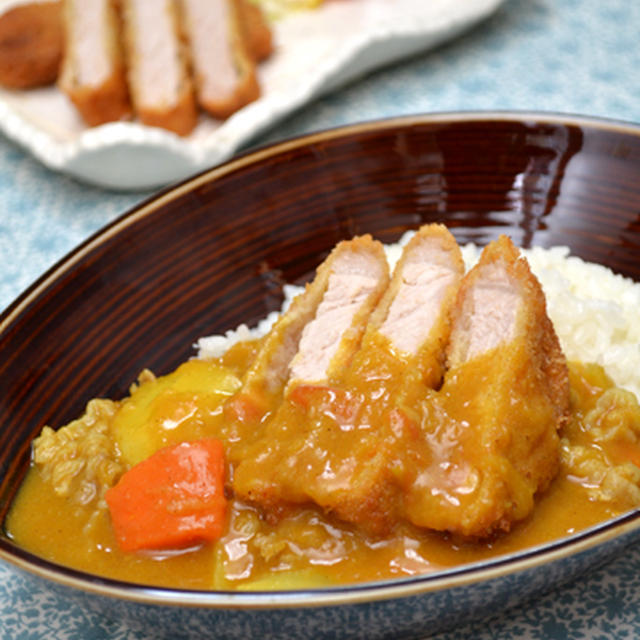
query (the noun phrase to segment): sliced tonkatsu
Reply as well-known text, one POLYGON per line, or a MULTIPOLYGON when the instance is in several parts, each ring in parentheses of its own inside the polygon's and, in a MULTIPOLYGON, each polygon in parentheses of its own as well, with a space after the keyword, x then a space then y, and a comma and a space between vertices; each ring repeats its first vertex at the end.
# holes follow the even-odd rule
MULTIPOLYGON (((263 429, 247 449, 234 474, 235 494, 275 516, 294 504, 312 504, 373 533, 384 533, 402 521, 426 528, 483 537, 529 515, 536 493, 546 488, 559 469, 558 429, 568 413, 569 392, 567 366, 545 306, 544 294, 526 261, 506 236, 486 246, 477 265, 464 276, 460 250, 450 233, 438 224, 422 227, 405 248, 389 284, 353 248, 370 246, 370 238, 353 240, 346 254, 344 243, 319 271, 323 289, 311 320, 303 320, 293 306, 266 340, 264 350, 283 343, 283 328, 295 318, 300 339, 287 367, 280 367, 277 381, 286 390, 263 429)), ((314 282, 304 295, 309 297, 318 284, 314 282)))

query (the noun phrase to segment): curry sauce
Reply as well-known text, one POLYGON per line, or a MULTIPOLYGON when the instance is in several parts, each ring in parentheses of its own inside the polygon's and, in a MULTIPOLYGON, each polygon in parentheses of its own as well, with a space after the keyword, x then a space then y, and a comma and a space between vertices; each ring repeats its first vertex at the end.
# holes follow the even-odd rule
MULTIPOLYGON (((560 434, 560 470, 546 490, 537 495, 532 514, 514 524, 509 532, 497 532, 482 541, 421 528, 402 517, 382 530, 368 530, 310 503, 304 494, 288 496, 287 503, 272 512, 230 495, 225 534, 212 544, 171 551, 126 553, 118 548, 107 509, 98 491, 94 499, 81 501, 72 492, 62 496, 34 463, 6 521, 7 532, 19 545, 47 559, 91 573, 138 583, 193 589, 282 589, 326 586, 415 575, 499 556, 566 536, 621 513, 639 504, 633 461, 640 460, 640 409, 634 396, 615 388, 599 365, 570 364, 571 396, 570 418, 560 434)), ((172 442, 209 436, 219 438, 226 447, 227 481, 230 490, 239 465, 257 438, 283 430, 290 421, 274 422, 282 403, 276 395, 267 399, 267 418, 259 422, 244 414, 225 412, 260 344, 256 341, 237 344, 217 361, 189 361, 167 376, 156 378, 147 374, 106 419, 114 439, 112 454, 125 466, 131 466, 157 448, 172 442)), ((352 435, 353 454, 366 460, 365 448, 374 448, 379 439, 365 437, 370 432, 388 430, 393 403, 376 386, 364 381, 360 387, 352 381, 349 387, 300 389, 298 399, 285 410, 294 413, 315 407, 316 444, 331 457, 335 443, 326 427, 337 424, 352 435), (378 401, 359 412, 347 399, 374 393, 378 401)), ((411 454, 388 458, 397 462, 430 464, 418 446, 411 454)), ((444 402, 452 415, 466 402, 453 392, 444 402)), ((323 471, 298 464, 298 480, 301 486, 305 475, 323 471)), ((406 470, 397 465, 389 472, 401 477, 406 470)), ((254 468, 256 476, 267 478, 269 470, 254 468)), ((406 421, 395 428, 413 429, 411 421, 406 421)), ((286 465, 285 456, 275 464, 286 465)))

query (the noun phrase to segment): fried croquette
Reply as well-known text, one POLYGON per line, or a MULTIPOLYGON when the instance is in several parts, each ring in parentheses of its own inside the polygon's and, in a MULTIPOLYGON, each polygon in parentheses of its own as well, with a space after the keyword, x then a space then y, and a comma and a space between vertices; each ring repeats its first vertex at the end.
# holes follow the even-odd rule
POLYGON ((56 81, 64 50, 61 2, 36 2, 17 6, 0 15, 0 85, 13 89, 26 89, 49 85, 56 81))

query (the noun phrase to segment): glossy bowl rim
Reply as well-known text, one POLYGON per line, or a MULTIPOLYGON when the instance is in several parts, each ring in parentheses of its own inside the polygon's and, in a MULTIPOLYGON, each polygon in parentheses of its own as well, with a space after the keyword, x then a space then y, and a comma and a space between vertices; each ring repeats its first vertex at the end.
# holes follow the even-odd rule
MULTIPOLYGON (((374 582, 316 589, 269 591, 234 591, 190 590, 152 586, 102 577, 63 566, 26 551, 5 537, 0 537, 0 560, 28 573, 60 585, 96 595, 145 604, 218 609, 263 609, 316 607, 363 603, 414 596, 500 578, 573 556, 640 529, 640 509, 636 509, 566 537, 493 558, 420 575, 374 582)), ((227 174, 282 153, 322 141, 392 128, 407 128, 415 125, 450 124, 479 121, 562 124, 621 133, 640 138, 640 124, 606 118, 539 111, 455 111, 382 118, 313 132, 250 150, 220 165, 213 167, 153 194, 98 230, 64 256, 37 279, 0 314, 0 333, 4 332, 29 304, 93 249, 117 235, 122 229, 153 212, 164 204, 206 183, 212 182, 227 174)))
POLYGON ((96 246, 114 236, 124 227, 153 212, 164 203, 206 183, 211 182, 229 173, 276 155, 317 142, 396 127, 408 127, 413 125, 475 122, 479 121, 528 122, 584 126, 593 129, 613 131, 630 135, 640 138, 640 124, 626 121, 593 116, 577 115, 540 111, 493 110, 476 110, 429 113, 382 118, 315 131, 249 150, 221 164, 205 170, 156 192, 99 229, 63 256, 29 286, 5 309, 0 314, 0 333, 31 299, 57 279, 58 275, 70 268, 96 246))

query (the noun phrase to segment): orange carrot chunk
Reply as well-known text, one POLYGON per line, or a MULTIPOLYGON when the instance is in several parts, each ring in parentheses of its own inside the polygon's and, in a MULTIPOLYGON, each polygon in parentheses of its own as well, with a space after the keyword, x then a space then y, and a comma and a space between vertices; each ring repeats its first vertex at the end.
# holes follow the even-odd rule
POLYGON ((226 501, 224 494, 224 481, 225 467, 223 444, 217 439, 204 439, 199 441, 185 442, 161 449, 126 472, 115 486, 107 491, 105 497, 109 507, 116 538, 120 547, 125 551, 177 549, 215 540, 222 535, 225 523, 226 501))

